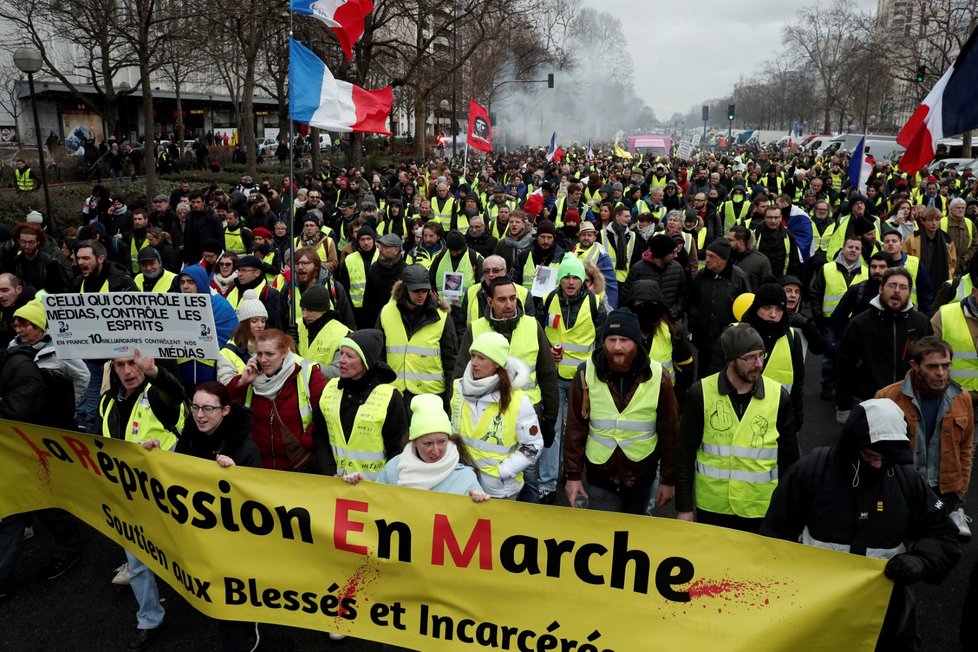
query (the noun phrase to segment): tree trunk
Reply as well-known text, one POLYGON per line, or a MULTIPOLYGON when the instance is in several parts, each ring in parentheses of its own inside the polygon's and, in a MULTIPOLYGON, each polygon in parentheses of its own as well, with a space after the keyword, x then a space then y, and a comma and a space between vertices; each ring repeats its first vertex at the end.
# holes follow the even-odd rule
POLYGON ((415 138, 414 149, 415 149, 414 156, 420 161, 425 160, 426 138, 426 122, 427 112, 425 108, 427 94, 420 79, 414 97, 415 138))
POLYGON ((349 149, 349 154, 347 160, 347 168, 351 170, 356 170, 363 166, 364 158, 363 154, 364 134, 356 132, 351 132, 348 137, 349 149))
POLYGON ((245 62, 246 70, 242 91, 241 115, 239 125, 239 143, 245 148, 247 173, 253 177, 257 175, 256 168, 255 118, 253 104, 253 95, 255 83, 256 56, 245 62))
POLYGON ((964 158, 972 158, 972 139, 973 131, 969 130, 962 134, 962 152, 961 156, 964 158))
POLYGON ((309 131, 309 141, 311 153, 311 174, 314 179, 319 180, 321 155, 319 141, 321 131, 315 127, 311 127, 309 131))
POLYGON ((179 79, 176 79, 174 86, 176 109, 176 124, 175 126, 177 147, 179 152, 183 152, 183 143, 185 139, 185 125, 183 117, 181 89, 179 79))
POLYGON ((143 101, 143 121, 144 133, 143 154, 145 173, 145 188, 147 203, 149 205, 151 198, 156 195, 156 173, 154 149, 153 145, 155 136, 153 110, 153 95, 148 58, 139 63, 143 101))
POLYGON ((827 134, 831 133, 831 111, 832 107, 830 102, 826 101, 824 109, 823 124, 823 133, 827 134))

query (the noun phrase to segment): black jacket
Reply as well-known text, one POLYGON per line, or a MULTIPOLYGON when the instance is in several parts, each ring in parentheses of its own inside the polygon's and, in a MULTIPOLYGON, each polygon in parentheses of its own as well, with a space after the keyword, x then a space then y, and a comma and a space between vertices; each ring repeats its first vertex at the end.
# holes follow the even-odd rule
POLYGON ((356 326, 358 328, 372 328, 377 321, 382 308, 390 299, 392 290, 395 284, 401 277, 406 264, 401 255, 393 265, 379 259, 370 266, 367 279, 363 305, 356 326))
POLYGON ((46 252, 39 250, 33 264, 29 263, 20 251, 14 258, 12 270, 13 274, 36 289, 52 294, 67 292, 68 282, 66 268, 55 258, 46 252))
POLYGON ((231 458, 237 466, 259 468, 263 466, 259 449, 251 438, 252 424, 252 416, 250 408, 232 404, 230 413, 224 418, 216 430, 208 435, 201 433, 191 415, 187 416, 184 428, 176 445, 175 452, 190 455, 204 459, 215 460, 218 453, 231 458))
POLYGON ((705 269, 699 273, 693 281, 689 309, 689 323, 693 341, 698 346, 700 359, 700 377, 716 371, 723 367, 723 359, 719 344, 719 338, 725 327, 734 321, 732 309, 734 300, 742 294, 749 291, 747 277, 743 270, 729 262, 720 275, 705 269))
POLYGON ((99 274, 87 277, 79 276, 75 278, 72 285, 73 291, 78 292, 84 288, 84 292, 99 292, 104 284, 108 280, 108 291, 113 292, 137 291, 135 284, 125 269, 119 264, 106 260, 99 274))
POLYGON ((619 305, 625 306, 632 298, 633 288, 638 281, 645 280, 652 280, 657 282, 664 296, 664 302, 669 307, 670 313, 675 319, 680 319, 685 311, 684 306, 687 288, 686 277, 683 268, 678 262, 674 261, 664 268, 650 261, 651 254, 647 254, 632 266, 619 293, 619 305))
POLYGON ((43 407, 46 388, 41 372, 35 361, 35 350, 28 346, 15 346, 0 352, 0 418, 32 423, 36 421, 43 407))
POLYGON ((125 429, 135 404, 139 400, 147 382, 152 385, 146 395, 150 408, 162 426, 174 432, 179 418, 179 410, 185 399, 184 390, 178 378, 167 369, 157 366, 158 376, 153 380, 148 379, 128 397, 124 397, 120 380, 114 371, 110 371, 110 386, 100 399, 99 408, 96 414, 95 433, 101 434, 103 430, 103 418, 101 414, 102 401, 111 398, 115 399, 113 406, 106 414, 104 419, 108 424, 109 433, 112 438, 125 440, 128 434, 125 429))
POLYGON ((187 217, 187 223, 184 232, 184 238, 182 254, 183 261, 188 264, 194 264, 199 262, 203 254, 203 243, 210 239, 214 239, 221 243, 223 248, 224 240, 224 229, 220 219, 208 205, 203 212, 191 212, 187 217))
POLYGON ((903 379, 909 369, 909 349, 911 343, 932 333, 930 321, 925 315, 912 308, 899 312, 882 308, 878 296, 871 301, 869 308, 852 319, 842 336, 837 355, 837 405, 840 410, 849 410, 853 402, 872 398, 879 389, 903 379))

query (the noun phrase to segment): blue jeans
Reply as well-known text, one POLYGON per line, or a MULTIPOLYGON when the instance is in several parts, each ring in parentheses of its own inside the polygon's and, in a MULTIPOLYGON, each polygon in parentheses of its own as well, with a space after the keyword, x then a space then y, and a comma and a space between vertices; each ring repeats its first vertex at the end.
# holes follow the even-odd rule
POLYGON ((160 602, 158 589, 155 576, 149 568, 127 550, 125 550, 130 576, 130 585, 139 606, 137 613, 137 629, 154 629, 161 625, 165 614, 165 610, 160 602))
POLYGON ((555 439, 550 448, 543 448, 538 463, 538 479, 537 484, 539 493, 543 493, 556 491, 558 474, 562 458, 562 434, 566 417, 566 407, 571 381, 560 378, 558 379, 559 405, 557 419, 555 426, 555 439))
POLYGON ((83 398, 77 409, 77 419, 79 427, 89 434, 99 434, 94 432, 100 397, 100 393, 103 377, 104 361, 92 361, 86 360, 85 364, 90 373, 90 380, 83 398))

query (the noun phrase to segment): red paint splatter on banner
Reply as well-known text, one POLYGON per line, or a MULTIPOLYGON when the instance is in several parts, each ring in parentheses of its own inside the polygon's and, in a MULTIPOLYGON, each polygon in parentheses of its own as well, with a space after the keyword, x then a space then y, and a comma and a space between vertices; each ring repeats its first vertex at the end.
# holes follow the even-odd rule
POLYGON ((46 485, 50 490, 51 484, 51 474, 50 465, 48 458, 52 456, 49 452, 41 451, 20 429, 15 427, 13 429, 16 434, 27 443, 28 446, 35 452, 35 456, 37 460, 36 473, 38 479, 46 485))
MULTIPOLYGON (((340 591, 339 596, 341 603, 345 599, 350 599, 357 598, 357 595, 376 580, 380 575, 379 569, 374 566, 372 558, 367 557, 361 565, 354 571, 340 591)), ((338 619, 342 617, 347 611, 341 606, 338 611, 338 619)), ((369 599, 363 599, 362 602, 369 602, 369 599)))
POLYGON ((687 590, 691 599, 717 599, 750 607, 761 608, 769 606, 773 591, 777 591, 776 586, 782 583, 775 581, 766 582, 760 581, 739 581, 724 579, 703 578, 690 584, 687 590))

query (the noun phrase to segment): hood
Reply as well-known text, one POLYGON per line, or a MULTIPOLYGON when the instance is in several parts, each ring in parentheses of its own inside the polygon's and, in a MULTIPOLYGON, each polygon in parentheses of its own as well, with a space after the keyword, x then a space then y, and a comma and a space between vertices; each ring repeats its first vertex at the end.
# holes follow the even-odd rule
POLYGON ((180 271, 179 276, 190 276, 194 281, 197 288, 197 293, 210 294, 209 277, 206 270, 198 264, 195 265, 190 265, 180 271))
MULTIPOLYGON (((870 302, 870 306, 881 312, 890 312, 882 306, 880 300, 880 295, 876 294, 870 302)), ((910 300, 905 308, 901 310, 901 313, 905 313, 908 312, 914 308, 913 300, 910 300)))
POLYGON ((651 279, 640 279, 632 287, 628 299, 629 303, 637 300, 644 301, 653 301, 664 304, 665 302, 665 297, 658 282, 651 279))
POLYGON ((363 329, 349 333, 346 339, 350 339, 358 346, 367 366, 367 377, 380 383, 393 383, 397 377, 396 373, 390 368, 384 360, 385 350, 385 340, 384 333, 377 329, 363 329))
POLYGON ((861 448, 869 448, 883 455, 890 464, 909 464, 914 461, 907 434, 907 422, 901 409, 891 399, 871 399, 854 406, 846 423, 842 428, 840 436, 835 448, 840 458, 847 462, 858 462, 861 448))
POLYGON ((584 265, 587 277, 591 279, 593 284, 592 292, 596 295, 602 293, 606 290, 607 282, 604 276, 593 262, 585 262, 584 265))
POLYGON ((529 382, 530 378, 530 370, 527 364, 519 358, 510 356, 507 361, 506 369, 511 381, 511 385, 515 389, 521 388, 529 382))

